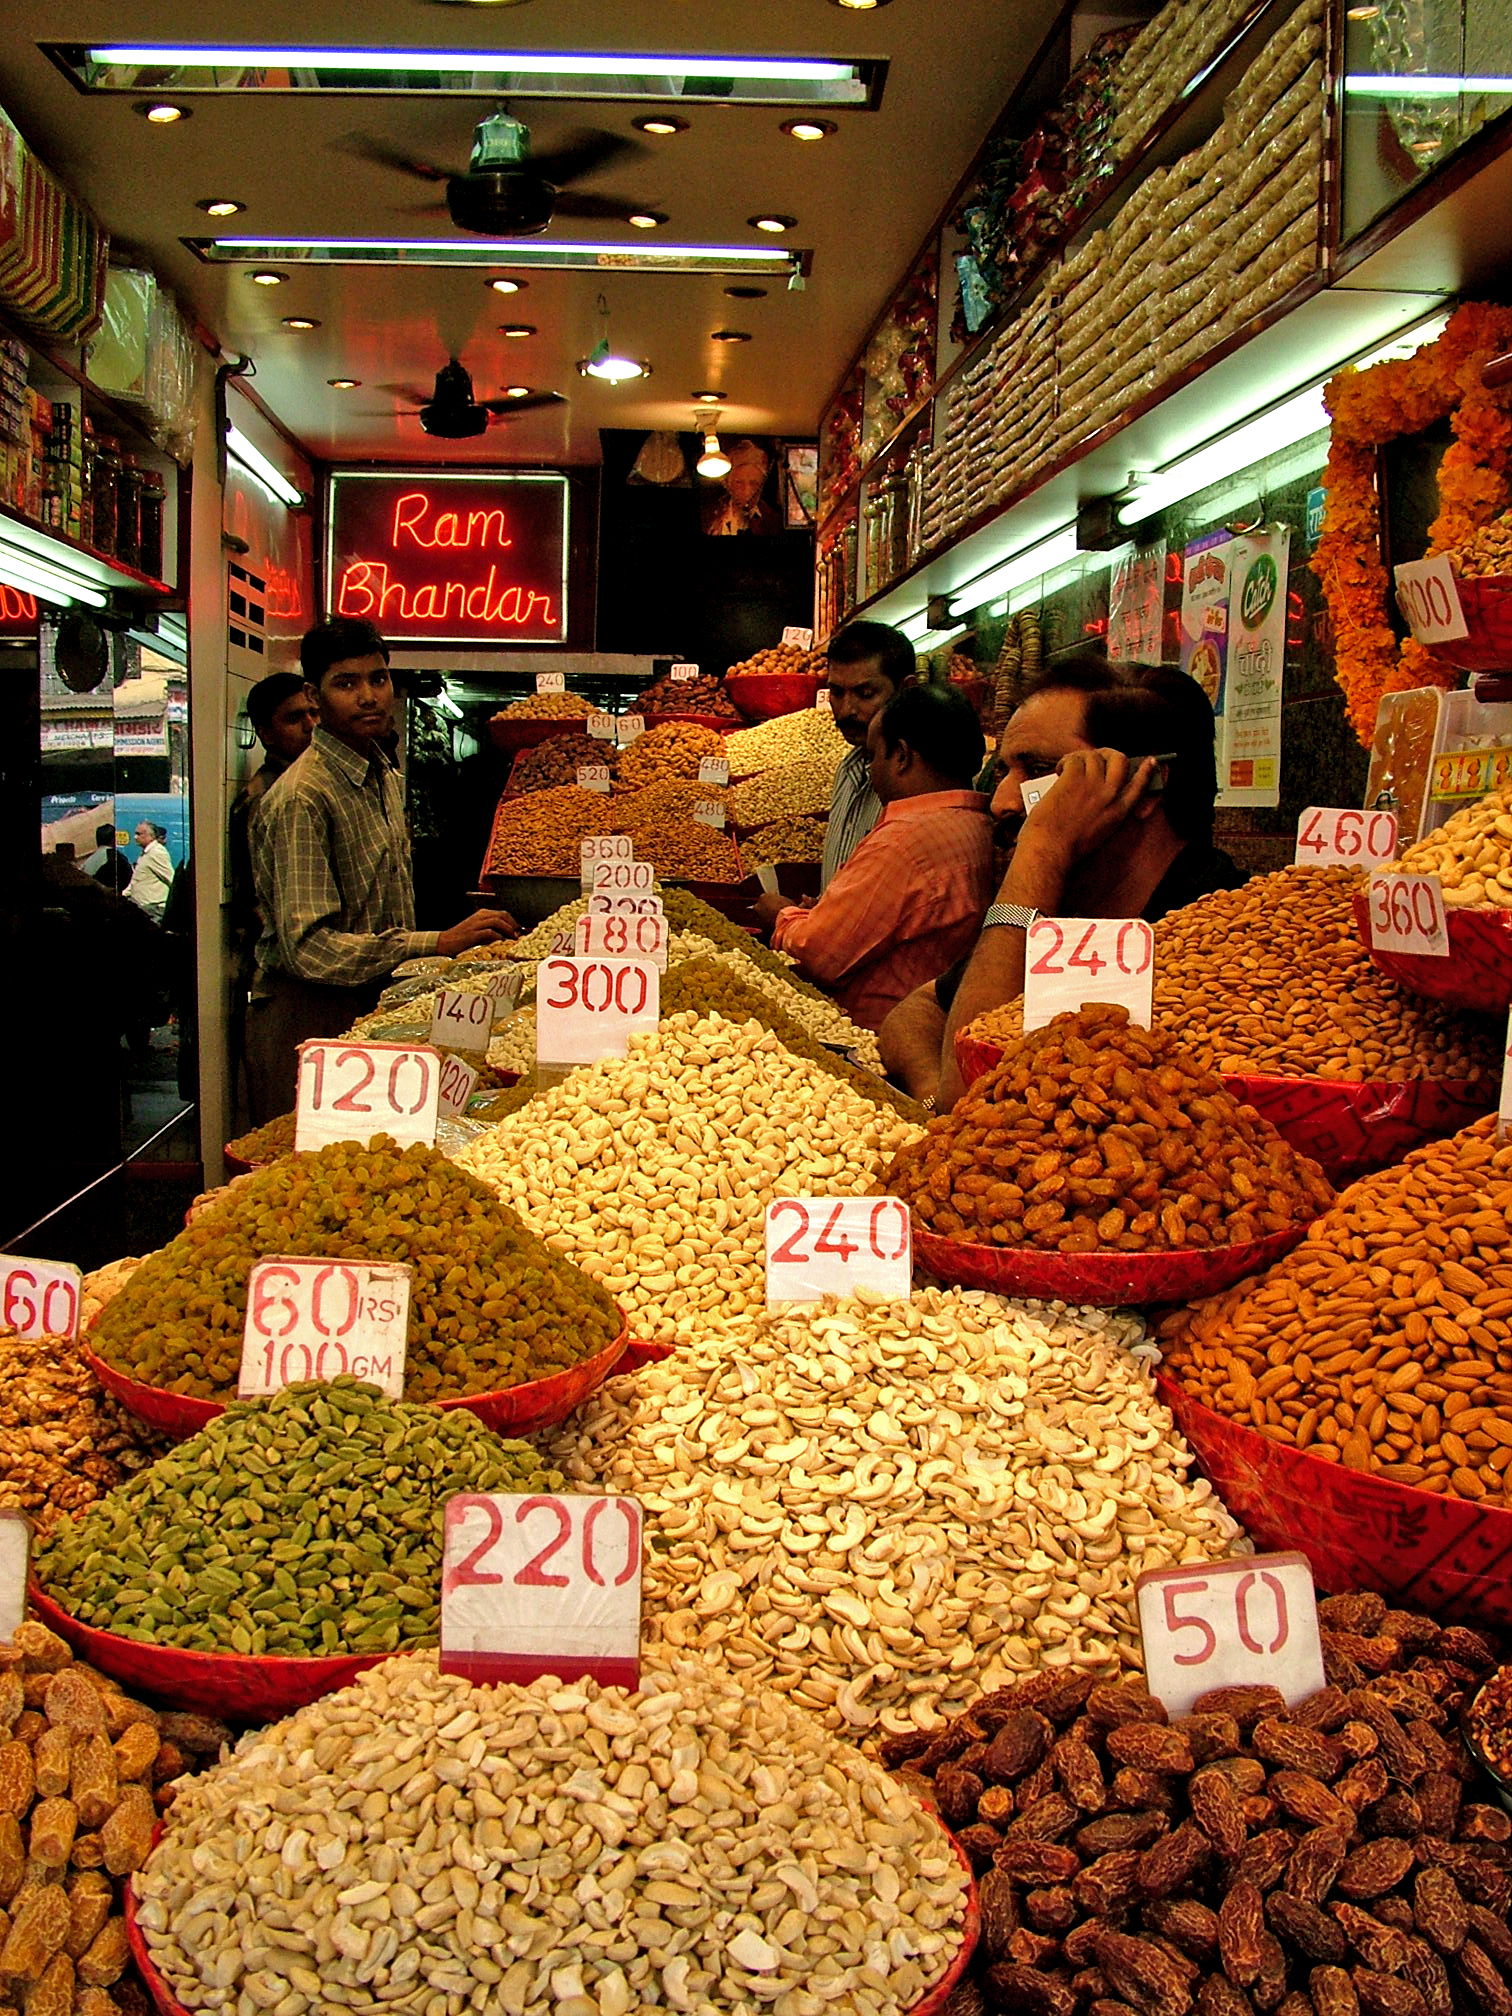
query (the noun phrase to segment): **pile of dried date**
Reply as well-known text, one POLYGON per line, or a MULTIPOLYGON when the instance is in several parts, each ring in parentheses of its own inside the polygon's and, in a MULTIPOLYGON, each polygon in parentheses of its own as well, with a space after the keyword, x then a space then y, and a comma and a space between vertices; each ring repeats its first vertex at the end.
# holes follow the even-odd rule
POLYGON ((1512 1822, 1457 1736, 1457 1715, 1500 1655, 1489 1636, 1394 1609, 1373 1593, 1326 1597, 1319 1602, 1328 1686, 1290 1711, 1274 1688, 1221 1688, 1175 1719, 1135 1681, 1112 1685, 1050 1669, 984 1698, 933 1735, 903 1734, 879 1745, 882 1760, 934 1801, 979 1874, 983 1932, 975 1978, 986 2010, 1010 2016, 1457 2016, 1512 2016, 1512 1822))

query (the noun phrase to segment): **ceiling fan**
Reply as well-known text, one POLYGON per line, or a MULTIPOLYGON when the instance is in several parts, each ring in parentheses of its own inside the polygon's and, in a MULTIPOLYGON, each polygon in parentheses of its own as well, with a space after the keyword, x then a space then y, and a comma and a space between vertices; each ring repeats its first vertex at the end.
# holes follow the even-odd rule
POLYGON ((619 157, 641 151, 632 142, 603 130, 587 129, 574 133, 550 153, 532 153, 529 128, 502 109, 478 122, 467 169, 458 171, 427 162, 368 135, 354 134, 341 143, 345 151, 425 182, 445 183, 445 207, 457 228, 497 238, 544 233, 556 215, 582 219, 623 219, 637 207, 631 199, 574 190, 571 186, 619 157))
POLYGON ((419 387, 398 385, 383 387, 405 401, 409 409, 417 411, 422 428, 431 435, 450 441, 480 436, 493 421, 521 413, 565 403, 564 396, 554 391, 531 391, 481 400, 475 397, 471 374, 454 358, 437 372, 433 392, 428 396, 419 387))

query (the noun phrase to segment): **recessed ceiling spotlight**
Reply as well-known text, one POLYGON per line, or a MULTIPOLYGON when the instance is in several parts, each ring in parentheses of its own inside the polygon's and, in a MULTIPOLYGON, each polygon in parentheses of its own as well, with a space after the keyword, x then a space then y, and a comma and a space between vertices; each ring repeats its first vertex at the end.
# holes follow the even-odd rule
POLYGON ((196 207, 210 216, 220 218, 240 214, 246 207, 244 203, 236 199, 224 198, 207 198, 197 200, 196 207))
POLYGON ((496 277, 490 279, 487 283, 492 290, 506 295, 512 295, 522 291, 528 283, 520 280, 504 277, 496 277))
POLYGON ((529 397, 531 390, 529 386, 516 384, 507 386, 504 391, 504 396, 514 400, 529 397))
POLYGON ((701 390, 692 395, 697 403, 704 404, 720 404, 724 395, 714 390, 701 390))
POLYGON ((669 137, 689 130, 689 122, 670 114, 659 113, 636 118, 631 123, 636 130, 654 137, 669 137))
POLYGON ((766 288, 755 286, 734 285, 726 287, 723 291, 728 298, 736 300, 755 300, 765 298, 769 292, 766 288))
POLYGON ((331 388, 345 391, 357 388, 362 382, 353 378, 338 377, 326 380, 331 388))
POLYGON ((283 326, 295 331, 308 331, 313 330, 321 326, 318 319, 306 316, 289 316, 282 318, 283 326))
POLYGON ((747 221, 751 227, 769 234, 781 234, 795 227, 798 220, 794 217, 778 213, 751 216, 747 221))
POLYGON ((191 109, 166 102, 143 101, 135 105, 134 110, 150 123, 165 126, 180 122, 192 116, 191 109))
POLYGON ((579 360, 577 367, 581 374, 614 384, 628 382, 649 375, 650 363, 611 352, 606 343, 601 343, 590 357, 579 360))
POLYGON ((727 329, 723 329, 712 332, 711 340, 726 344, 738 344, 748 342, 752 340, 750 332, 727 329))
POLYGON ((521 339, 530 337, 536 333, 536 325, 525 323, 508 323, 499 326, 499 333, 509 339, 521 339))
POLYGON ((804 142, 817 142, 836 133, 838 129, 836 122, 822 119, 801 118, 782 122, 781 131, 797 140, 804 142))
POLYGON ((1346 18, 1353 22, 1368 22, 1379 18, 1383 8, 1378 4, 1357 4, 1346 7, 1346 18))
POLYGON ((667 214, 649 211, 631 212, 626 220, 633 227, 642 230, 653 230, 668 222, 667 214))
POLYGON ((253 284, 263 287, 272 287, 284 283, 289 278, 286 273, 270 269, 263 269, 252 272, 250 276, 253 284))
POLYGON ((835 4, 849 11, 871 11, 879 6, 889 4, 889 0, 831 0, 835 4))

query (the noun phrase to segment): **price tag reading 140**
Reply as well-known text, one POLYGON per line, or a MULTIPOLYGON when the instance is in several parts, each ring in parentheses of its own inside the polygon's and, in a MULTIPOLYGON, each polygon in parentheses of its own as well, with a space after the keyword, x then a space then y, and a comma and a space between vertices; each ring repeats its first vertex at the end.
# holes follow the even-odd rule
POLYGON ((1394 860, 1398 841, 1398 817, 1390 811, 1365 811, 1343 808, 1307 807, 1299 821, 1295 858, 1297 866, 1321 866, 1341 863, 1360 866, 1394 860))
POLYGON ((471 992, 455 989, 442 989, 437 994, 429 1031, 429 1042, 440 1046, 483 1053, 488 1048, 495 1009, 494 997, 484 992, 471 992))
POLYGON ((331 1261, 307 1257, 276 1257, 259 1261, 250 1272, 238 1397, 253 1398, 276 1392, 289 1384, 350 1375, 379 1386, 391 1399, 403 1396, 411 1270, 397 1263, 331 1261))
POLYGON ((1125 1005, 1132 1021, 1147 1028, 1151 1022, 1155 932, 1142 919, 1039 918, 1027 933, 1023 1018, 1025 1034, 1048 1024, 1058 1014, 1075 1011, 1090 1002, 1125 1005))
POLYGON ((853 1296, 863 1288, 900 1302, 911 1298, 912 1253, 911 1220, 907 1207, 897 1198, 810 1198, 779 1198, 766 1207, 766 1306, 817 1301, 827 1295, 853 1296))
POLYGON ((351 1139, 366 1144, 376 1133, 388 1134, 402 1147, 418 1142, 434 1146, 439 1100, 439 1059, 432 1049, 402 1044, 358 1044, 322 1039, 301 1044, 296 1115, 296 1149, 300 1152, 351 1139))
POLYGON ((1306 1557, 1297 1552, 1172 1567, 1140 1575, 1135 1585, 1147 1687, 1173 1717, 1187 1715, 1200 1695, 1227 1686, 1274 1685, 1290 1706, 1316 1693, 1326 1685, 1313 1582, 1306 1557))
POLYGON ((51 1336, 72 1340, 79 1334, 83 1275, 76 1265, 16 1257, 0 1258, 0 1324, 7 1331, 24 1338, 51 1336))
POLYGON ((1441 883, 1437 876, 1386 872, 1371 875, 1369 887, 1369 934, 1372 949, 1428 957, 1448 958, 1450 949, 1441 883))

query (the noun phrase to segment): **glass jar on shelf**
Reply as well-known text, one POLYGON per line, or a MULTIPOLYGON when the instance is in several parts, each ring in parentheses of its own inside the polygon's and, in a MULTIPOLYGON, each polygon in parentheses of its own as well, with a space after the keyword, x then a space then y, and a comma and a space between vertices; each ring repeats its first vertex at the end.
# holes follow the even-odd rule
POLYGON ((164 579, 164 529, 165 483, 162 475, 154 469, 144 468, 141 473, 142 478, 139 505, 139 566, 141 571, 156 580, 164 579))
POLYGON ((135 569, 140 567, 140 519, 143 472, 133 455, 125 454, 121 459, 117 512, 116 557, 121 564, 135 569))

